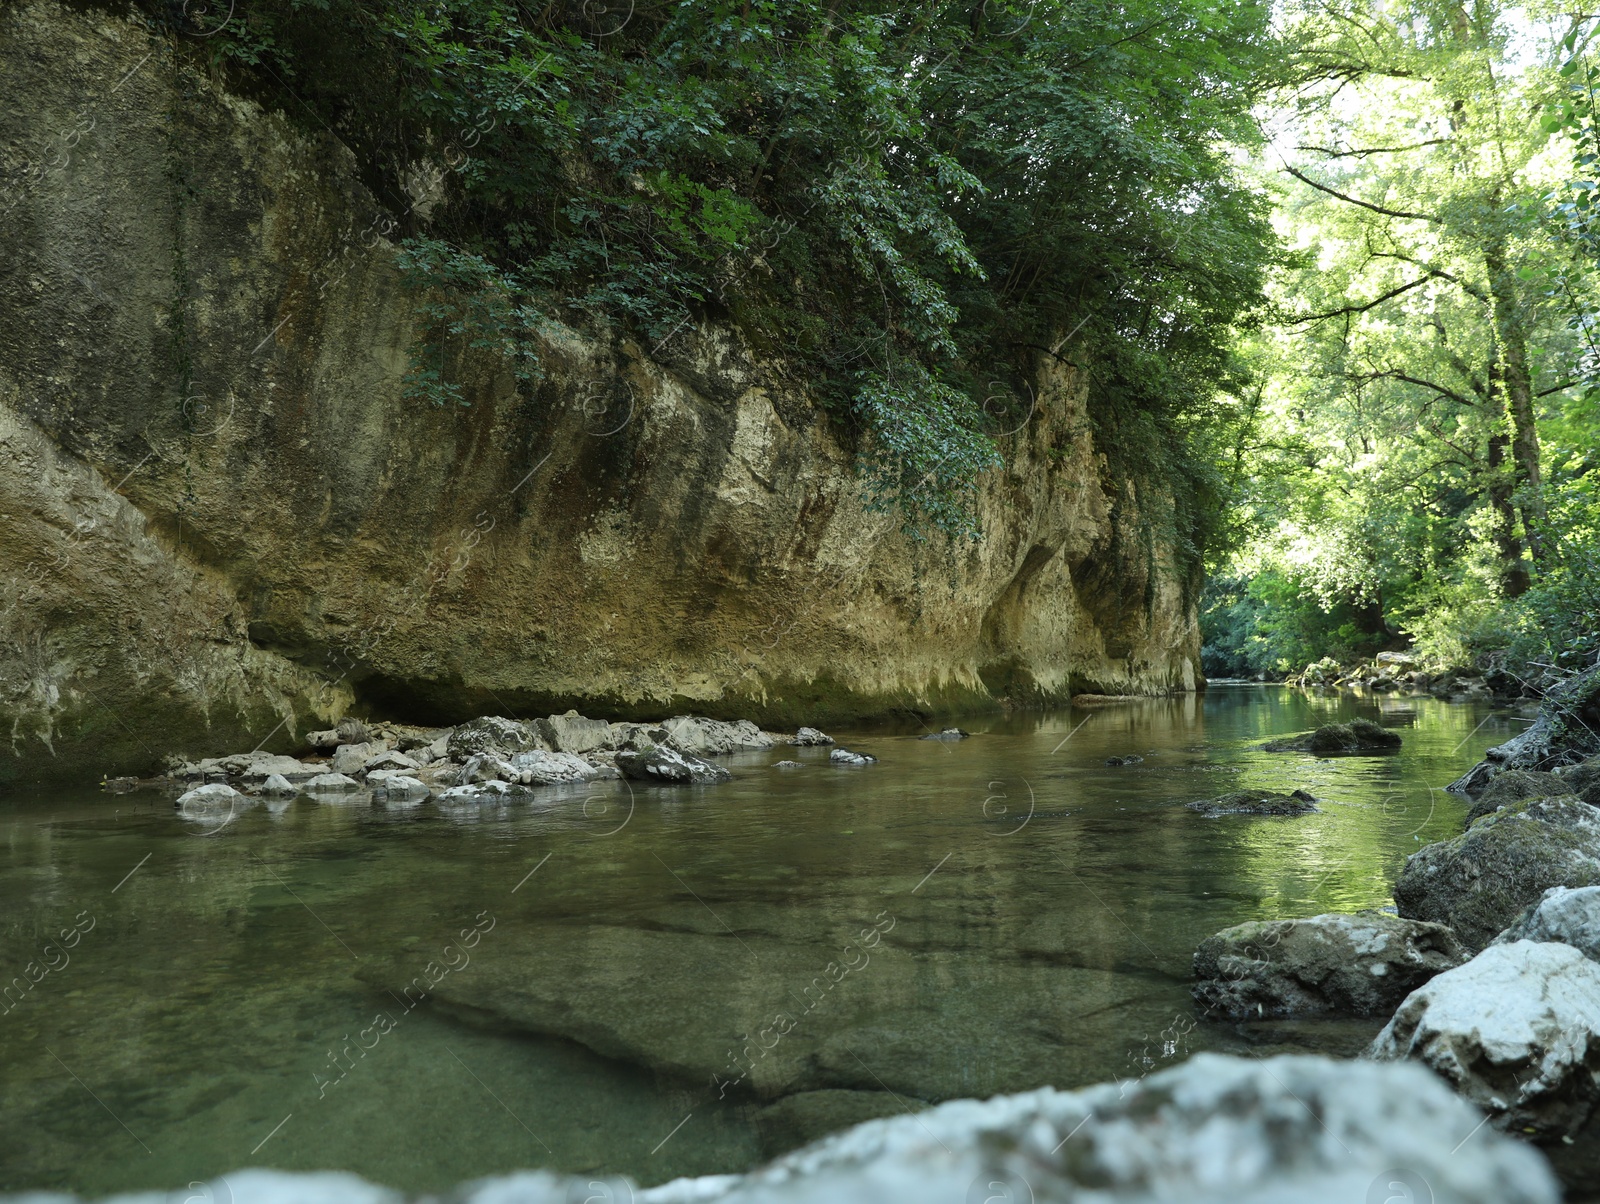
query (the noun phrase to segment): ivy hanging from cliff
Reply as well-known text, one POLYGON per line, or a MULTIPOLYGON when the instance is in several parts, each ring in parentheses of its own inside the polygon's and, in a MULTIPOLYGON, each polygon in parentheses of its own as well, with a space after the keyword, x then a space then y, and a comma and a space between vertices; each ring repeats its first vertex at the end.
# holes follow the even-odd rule
POLYGON ((1157 415, 1172 457, 1188 456, 1175 414, 1207 407, 1233 328, 1251 313, 1274 250, 1261 202, 1235 181, 1227 148, 1256 138, 1249 109, 1269 54, 1268 5, 1197 0, 989 0, 909 6, 871 0, 560 0, 538 7, 500 0, 261 0, 208 41, 221 67, 282 95, 286 114, 334 130, 351 146, 409 235, 407 270, 425 299, 429 350, 414 360, 411 386, 440 403, 462 400, 449 357, 474 340, 490 342, 527 368, 515 331, 539 315, 620 325, 667 363, 703 318, 737 322, 759 353, 809 385, 859 449, 869 493, 898 501, 914 525, 971 533, 976 485, 997 457, 982 399, 1032 376, 1041 355, 1072 359, 1095 373, 1100 437, 1111 440, 1130 409, 1157 415), (1159 381, 1125 377, 1117 366, 1141 357, 1160 364, 1159 381), (418 179, 443 179, 438 203, 419 204, 418 179))

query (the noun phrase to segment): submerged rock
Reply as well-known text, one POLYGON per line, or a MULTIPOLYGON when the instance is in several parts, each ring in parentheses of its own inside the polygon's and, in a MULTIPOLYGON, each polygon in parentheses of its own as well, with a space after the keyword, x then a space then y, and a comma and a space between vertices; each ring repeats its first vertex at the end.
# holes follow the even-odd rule
POLYGON ((1543 1137, 1567 1135, 1582 1126, 1600 1095, 1600 966, 1567 944, 1518 941, 1490 946, 1467 964, 1438 976, 1408 997, 1372 1045, 1370 1056, 1379 1059, 1414 1058, 1436 1071, 1501 1126, 1543 1137))
POLYGON ((830 763, 837 765, 858 766, 877 762, 877 758, 871 755, 857 752, 840 747, 831 750, 829 755, 830 763))
POLYGON ((1203 941, 1194 955, 1194 998, 1205 1010, 1234 1020, 1336 1013, 1368 1016, 1390 1013, 1410 992, 1437 974, 1466 962, 1468 954, 1450 930, 1442 925, 1408 920, 1372 910, 1353 915, 1327 914, 1305 919, 1245 923, 1225 930, 1203 941))
POLYGON ((774 763, 773 768, 780 769, 800 769, 804 767, 801 762, 790 760, 781 760, 774 763))
POLYGON ((1314 796, 1302 790, 1297 790, 1288 795, 1264 790, 1244 790, 1230 793, 1215 799, 1187 803, 1187 807, 1209 817, 1236 814, 1275 816, 1295 816, 1319 811, 1314 796))
POLYGON ((949 728, 918 737, 923 740, 946 741, 956 741, 970 737, 970 733, 958 728, 949 728))
POLYGON ((1143 763, 1144 757, 1137 755, 1127 755, 1123 756, 1113 756, 1105 759, 1104 764, 1108 767, 1118 767, 1139 764, 1143 763))
POLYGON ((1467 826, 1486 815, 1491 814, 1510 803, 1528 799, 1562 796, 1572 792, 1567 784, 1557 775, 1538 771, 1512 770, 1495 776, 1474 802, 1466 817, 1467 826))
POLYGON ((754 1117, 764 1157, 773 1158, 868 1120, 916 1111, 927 1106, 920 1101, 907 1101, 891 1092, 838 1089, 825 1089, 786 1096, 757 1112, 754 1117))
POLYGON ((830 745, 834 743, 834 739, 815 728, 801 726, 794 737, 788 743, 795 746, 819 746, 830 745))
POLYGON ((719 721, 700 716, 675 716, 664 721, 661 727, 666 731, 666 744, 680 752, 698 756, 718 755, 743 750, 759 750, 771 747, 773 741, 750 720, 730 722, 719 721))
POLYGON ((1521 940, 1562 943, 1572 946, 1592 960, 1600 962, 1600 885, 1575 889, 1560 887, 1552 888, 1491 943, 1495 945, 1521 940))
POLYGON ((1402 739, 1399 734, 1370 721, 1358 718, 1347 724, 1324 725, 1308 735, 1271 741, 1262 747, 1269 751, 1305 751, 1322 754, 1392 751, 1402 746, 1402 739))
POLYGON ((1477 821, 1461 836, 1427 846, 1407 859, 1393 890, 1400 916, 1448 924, 1469 949, 1480 950, 1552 887, 1600 885, 1600 810, 1571 797, 1518 802, 1477 821))
POLYGON ((658 747, 639 752, 619 752, 616 757, 618 770, 627 778, 660 783, 698 784, 731 781, 732 775, 727 769, 696 756, 667 747, 658 747))

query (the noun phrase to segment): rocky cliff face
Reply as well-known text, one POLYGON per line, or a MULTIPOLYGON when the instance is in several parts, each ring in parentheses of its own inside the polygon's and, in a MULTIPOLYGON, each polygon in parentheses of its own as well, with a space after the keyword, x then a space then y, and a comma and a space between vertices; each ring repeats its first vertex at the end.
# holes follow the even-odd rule
POLYGON ((1109 477, 1085 418, 1085 380, 1053 359, 1038 370, 1036 409, 984 489, 982 542, 916 541, 863 504, 850 449, 783 366, 760 361, 731 329, 689 330, 656 355, 630 340, 549 325, 541 336, 545 378, 525 385, 489 350, 450 366, 470 404, 446 409, 402 398, 401 380, 416 318, 377 204, 333 133, 229 94, 136 19, 34 0, 0 9, 0 156, 0 717, 9 736, 0 779, 145 769, 168 751, 287 745, 350 708, 428 722, 576 706, 619 719, 688 710, 780 722, 1063 700, 1075 691, 1152 693, 1197 685, 1198 641, 1187 572, 1147 519, 1166 499, 1109 477))

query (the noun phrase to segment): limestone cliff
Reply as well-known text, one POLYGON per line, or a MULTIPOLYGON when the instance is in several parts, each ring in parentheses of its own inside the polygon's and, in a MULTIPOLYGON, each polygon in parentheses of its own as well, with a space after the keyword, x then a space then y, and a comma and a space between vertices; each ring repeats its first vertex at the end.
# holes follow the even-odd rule
POLYGON ((142 770, 167 751, 287 745, 348 709, 425 721, 576 706, 596 715, 651 717, 682 710, 783 722, 1065 700, 1074 691, 1121 693, 1195 688, 1199 661, 1190 572, 1150 519, 1168 499, 1110 475, 1094 445, 1078 371, 1042 358, 1032 418, 1002 443, 1006 464, 984 484, 981 542, 912 541, 896 515, 870 512, 853 471, 854 452, 783 366, 755 359, 733 329, 701 328, 654 357, 630 339, 550 325, 542 334, 543 381, 521 385, 493 353, 456 366, 470 405, 442 409, 401 397, 415 310, 358 164, 332 133, 228 93, 134 18, 36 1, 0 7, 0 156, 0 660, 1 780, 142 770))

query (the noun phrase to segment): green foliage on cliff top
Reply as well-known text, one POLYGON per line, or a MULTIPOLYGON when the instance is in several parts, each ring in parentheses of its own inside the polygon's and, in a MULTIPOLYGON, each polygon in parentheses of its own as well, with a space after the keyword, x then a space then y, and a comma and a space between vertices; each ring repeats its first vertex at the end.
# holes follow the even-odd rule
POLYGON ((1249 109, 1268 56, 1267 5, 1196 0, 984 0, 911 6, 864 0, 590 0, 534 6, 493 0, 265 0, 222 14, 172 18, 182 30, 208 33, 216 64, 281 95, 285 112, 338 131, 399 219, 434 336, 413 367, 412 387, 440 402, 461 399, 451 368, 468 342, 500 344, 509 328, 535 314, 619 325, 668 362, 701 317, 733 319, 769 361, 786 365, 856 437, 869 490, 945 531, 971 530, 971 488, 1030 405, 1038 356, 1072 357, 1090 370, 1100 443, 1129 474, 1157 474, 1181 496, 1176 526, 1186 540, 1204 540, 1211 517, 1202 432, 1229 354, 1230 332, 1256 305, 1274 244, 1259 197, 1236 181, 1229 150, 1256 138, 1249 109), (430 176, 444 184, 438 206, 414 204, 430 176))

